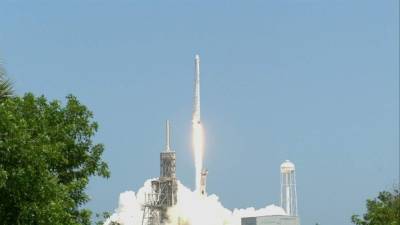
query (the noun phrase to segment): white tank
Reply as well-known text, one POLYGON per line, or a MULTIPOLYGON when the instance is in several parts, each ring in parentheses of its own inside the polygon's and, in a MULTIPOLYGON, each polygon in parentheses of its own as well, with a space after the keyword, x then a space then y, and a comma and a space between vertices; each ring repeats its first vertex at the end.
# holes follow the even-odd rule
POLYGON ((295 165, 291 162, 289 160, 285 160, 281 165, 280 167, 281 169, 281 173, 292 171, 296 170, 295 169, 295 165))

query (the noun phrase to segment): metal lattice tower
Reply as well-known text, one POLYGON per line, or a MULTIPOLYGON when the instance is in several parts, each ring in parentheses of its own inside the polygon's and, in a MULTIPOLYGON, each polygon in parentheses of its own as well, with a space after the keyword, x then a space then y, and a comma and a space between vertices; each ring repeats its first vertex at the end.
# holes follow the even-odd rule
POLYGON ((297 211, 297 197, 296 188, 295 169, 295 165, 287 159, 286 161, 282 163, 280 168, 281 174, 281 207, 286 211, 287 215, 292 216, 297 216, 298 212, 297 211))
POLYGON ((158 179, 151 181, 152 192, 145 195, 145 202, 143 206, 143 216, 142 225, 161 225, 165 223, 168 219, 167 213, 167 209, 175 205, 177 201, 177 192, 176 169, 176 157, 175 152, 171 150, 170 145, 170 129, 169 122, 167 119, 166 126, 166 146, 164 151, 160 153, 160 176, 158 179))

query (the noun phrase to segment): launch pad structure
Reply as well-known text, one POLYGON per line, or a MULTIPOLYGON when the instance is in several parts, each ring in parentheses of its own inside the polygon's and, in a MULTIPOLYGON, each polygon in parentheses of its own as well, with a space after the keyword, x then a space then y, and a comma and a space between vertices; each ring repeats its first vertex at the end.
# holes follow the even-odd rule
POLYGON ((167 211, 169 207, 176 205, 177 201, 177 190, 176 167, 176 156, 175 151, 171 150, 170 145, 170 127, 168 119, 166 125, 166 146, 164 151, 160 153, 160 178, 151 181, 151 186, 152 190, 151 193, 145 193, 145 201, 143 205, 143 210, 142 225, 161 225, 165 223, 168 219, 167 211))
MULTIPOLYGON (((151 192, 145 194, 144 204, 142 205, 143 209, 142 225, 162 225, 169 221, 167 213, 167 209, 177 204, 177 193, 176 162, 176 154, 170 147, 170 127, 168 119, 166 122, 166 141, 165 150, 160 153, 160 177, 151 181, 151 192)), ((200 59, 199 55, 195 55, 195 72, 194 93, 194 97, 193 124, 199 125, 201 124, 200 115, 200 59)), ((200 195, 206 196, 206 182, 208 171, 200 167, 200 171, 196 171, 196 176, 201 177, 198 181, 196 177, 196 189, 200 195)))

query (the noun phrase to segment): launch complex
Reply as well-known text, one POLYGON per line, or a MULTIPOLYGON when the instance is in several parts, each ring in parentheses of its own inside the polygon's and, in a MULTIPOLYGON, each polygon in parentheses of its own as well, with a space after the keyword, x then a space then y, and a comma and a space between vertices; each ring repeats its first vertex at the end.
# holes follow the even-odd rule
MULTIPOLYGON (((145 194, 145 202, 143 206, 143 210, 142 225, 161 225, 168 221, 167 209, 177 204, 177 190, 176 167, 176 155, 170 146, 170 124, 168 120, 166 122, 166 143, 164 151, 160 153, 160 177, 151 182, 152 192, 145 194)), ((206 195, 206 179, 208 172, 207 170, 203 169, 203 133, 200 114, 200 57, 196 54, 195 59, 194 105, 192 119, 192 128, 193 148, 195 157, 196 177, 196 191, 201 195, 206 195)))
MULTIPOLYGON (((168 209, 176 205, 178 200, 178 186, 176 174, 176 156, 175 152, 170 145, 170 124, 168 120, 166 122, 166 137, 164 150, 160 154, 160 173, 159 177, 151 181, 151 189, 150 193, 146 193, 144 203, 142 206, 143 213, 142 220, 142 225, 163 225, 169 222, 168 213, 168 209)), ((295 169, 294 164, 287 160, 281 166, 281 200, 282 214, 271 216, 249 217, 241 219, 242 225, 274 224, 281 225, 299 225, 297 214, 297 198, 295 178, 295 169)), ((208 171, 203 168, 203 156, 204 152, 203 145, 204 136, 200 113, 200 57, 196 54, 195 59, 194 99, 192 119, 192 147, 194 152, 196 185, 195 192, 201 196, 207 196, 206 187, 206 182, 208 171)))

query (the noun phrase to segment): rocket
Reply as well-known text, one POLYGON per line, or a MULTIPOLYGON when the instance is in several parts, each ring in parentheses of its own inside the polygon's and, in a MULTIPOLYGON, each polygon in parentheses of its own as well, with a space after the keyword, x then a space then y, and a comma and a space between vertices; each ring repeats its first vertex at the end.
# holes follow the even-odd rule
POLYGON ((192 116, 193 121, 191 121, 195 124, 199 124, 201 123, 200 112, 200 59, 199 55, 196 55, 195 58, 195 82, 194 95, 194 99, 193 118, 192 116))
POLYGON ((197 183, 196 187, 200 194, 204 196, 207 196, 206 189, 206 182, 208 171, 203 168, 203 157, 202 140, 198 138, 202 138, 203 134, 202 133, 201 116, 200 111, 200 59, 199 55, 195 55, 195 71, 194 94, 194 102, 192 122, 193 124, 195 134, 196 132, 197 141, 201 141, 197 144, 201 144, 197 150, 200 151, 199 158, 199 164, 196 165, 196 171, 196 175, 197 183))

